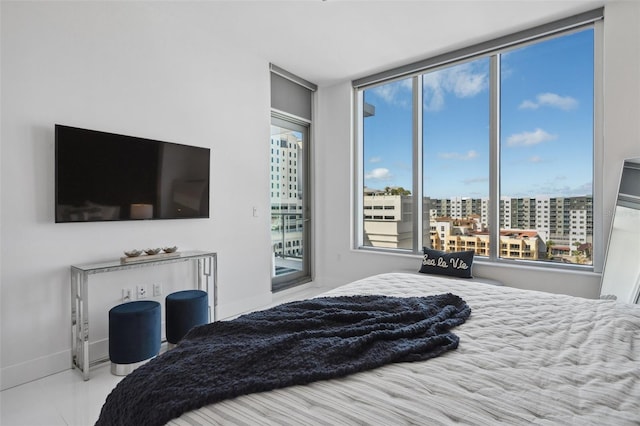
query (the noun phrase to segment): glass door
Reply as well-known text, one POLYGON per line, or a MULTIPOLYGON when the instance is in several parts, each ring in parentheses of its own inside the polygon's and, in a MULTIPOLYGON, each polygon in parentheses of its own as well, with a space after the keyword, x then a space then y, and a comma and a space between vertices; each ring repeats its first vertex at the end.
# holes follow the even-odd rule
POLYGON ((270 184, 272 263, 272 291, 277 291, 310 281, 310 211, 308 203, 308 157, 309 145, 308 140, 309 128, 308 124, 291 121, 281 117, 272 117, 270 144, 270 184))

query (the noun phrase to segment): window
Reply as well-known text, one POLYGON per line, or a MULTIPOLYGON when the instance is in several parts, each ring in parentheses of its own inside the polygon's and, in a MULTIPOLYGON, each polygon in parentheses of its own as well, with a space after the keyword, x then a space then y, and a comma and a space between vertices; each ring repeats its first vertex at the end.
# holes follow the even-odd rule
POLYGON ((411 92, 412 79, 406 79, 368 90, 364 92, 365 115, 375 116, 375 120, 364 120, 363 129, 367 142, 363 148, 363 157, 366 163, 365 170, 365 185, 381 185, 381 187, 371 191, 365 186, 363 200, 364 208, 380 209, 384 206, 396 206, 401 209, 404 217, 396 223, 378 222, 383 216, 374 216, 374 220, 364 220, 363 225, 366 238, 362 243, 364 246, 411 249, 415 243, 412 233, 404 231, 411 228, 413 221, 411 210, 412 167, 413 133, 413 110, 410 97, 402 96, 406 91, 411 92), (381 99, 386 107, 375 111, 367 111, 366 105, 380 104, 381 99), (391 172, 390 164, 400 165, 391 172), (396 224, 402 224, 402 229, 397 228, 396 224), (391 185, 390 182, 396 182, 401 185, 391 185), (390 242, 390 238, 395 242, 390 242))
POLYGON ((595 106, 599 98, 593 87, 600 87, 596 70, 596 48, 602 8, 486 43, 354 81, 358 114, 356 133, 359 147, 356 216, 357 225, 356 243, 358 247, 399 250, 418 255, 423 245, 447 251, 477 247, 476 254, 492 261, 524 259, 547 265, 558 264, 591 265, 594 229, 593 212, 594 199, 593 186, 597 149, 595 106), (385 208, 399 208, 403 213, 383 222, 364 214, 365 210, 385 208), (566 246, 575 250, 551 250, 555 247, 566 246))
POLYGON ((470 235, 472 231, 482 231, 488 225, 488 216, 481 214, 481 196, 485 198, 488 194, 489 151, 489 135, 487 131, 489 120, 488 57, 436 70, 422 74, 422 110, 423 194, 425 206, 423 217, 425 223, 435 222, 443 227, 442 223, 449 224, 451 231, 456 229, 466 235, 470 235))

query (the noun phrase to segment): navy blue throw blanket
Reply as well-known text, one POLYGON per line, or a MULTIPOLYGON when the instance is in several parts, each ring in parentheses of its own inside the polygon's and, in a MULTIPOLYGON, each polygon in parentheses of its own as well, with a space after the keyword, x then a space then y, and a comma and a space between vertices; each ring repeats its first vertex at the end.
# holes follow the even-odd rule
POLYGON ((452 293, 432 296, 400 298, 377 295, 359 296, 325 297, 287 303, 267 310, 251 313, 230 321, 221 321, 193 328, 177 346, 140 367, 123 379, 108 396, 96 425, 162 425, 185 412, 208 404, 246 394, 339 377, 396 362, 409 362, 430 359, 458 346, 459 338, 449 330, 463 323, 472 311, 463 300, 452 293))

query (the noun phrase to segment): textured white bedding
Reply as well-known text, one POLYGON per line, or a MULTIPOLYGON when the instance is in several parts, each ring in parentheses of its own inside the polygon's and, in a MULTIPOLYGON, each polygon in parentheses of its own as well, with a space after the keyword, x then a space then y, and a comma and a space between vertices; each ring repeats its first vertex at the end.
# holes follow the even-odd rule
POLYGON ((387 425, 410 424, 435 425, 456 423, 474 425, 519 424, 640 425, 640 305, 621 305, 609 300, 592 300, 419 274, 390 273, 359 280, 331 291, 324 295, 381 294, 396 296, 418 296, 450 292, 461 296, 472 309, 471 317, 462 325, 452 330, 461 338, 458 349, 424 362, 393 364, 347 377, 249 395, 218 403, 187 413, 170 423, 176 425, 212 424, 237 425, 359 425, 364 424, 387 425))

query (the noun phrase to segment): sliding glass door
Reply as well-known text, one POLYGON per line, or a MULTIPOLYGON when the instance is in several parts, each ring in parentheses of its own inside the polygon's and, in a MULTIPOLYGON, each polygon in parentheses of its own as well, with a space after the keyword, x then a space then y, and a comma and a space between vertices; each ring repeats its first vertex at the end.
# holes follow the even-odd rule
POLYGON ((308 203, 308 157, 309 145, 308 140, 309 128, 307 124, 290 120, 286 117, 272 116, 270 144, 270 190, 271 212, 272 272, 272 291, 279 291, 306 282, 310 280, 310 211, 308 203))

